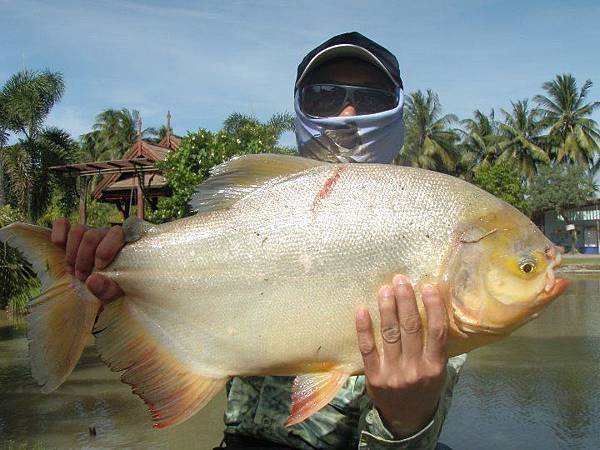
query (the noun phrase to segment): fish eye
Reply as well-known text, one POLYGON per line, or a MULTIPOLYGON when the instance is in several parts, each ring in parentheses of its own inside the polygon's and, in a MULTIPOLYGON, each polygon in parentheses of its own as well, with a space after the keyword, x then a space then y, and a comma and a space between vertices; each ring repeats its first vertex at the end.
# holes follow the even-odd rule
POLYGON ((520 262, 519 266, 522 272, 528 274, 535 270, 536 266, 534 262, 530 260, 524 260, 520 262))

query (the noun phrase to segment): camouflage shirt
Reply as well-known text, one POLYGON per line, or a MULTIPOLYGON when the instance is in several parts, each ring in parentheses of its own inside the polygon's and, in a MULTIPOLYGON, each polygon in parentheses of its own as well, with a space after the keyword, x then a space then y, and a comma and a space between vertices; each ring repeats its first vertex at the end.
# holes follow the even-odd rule
POLYGON ((317 449, 354 449, 367 450, 392 449, 429 449, 435 448, 451 400, 453 387, 457 381, 459 372, 466 359, 466 354, 449 359, 447 367, 447 377, 437 410, 431 422, 416 434, 404 439, 395 439, 391 432, 386 428, 366 393, 364 376, 350 377, 334 399, 324 408, 303 422, 288 428, 283 427, 290 412, 290 405, 292 377, 235 377, 228 386, 228 402, 225 414, 225 433, 243 435, 267 440, 294 448, 310 450, 317 449))

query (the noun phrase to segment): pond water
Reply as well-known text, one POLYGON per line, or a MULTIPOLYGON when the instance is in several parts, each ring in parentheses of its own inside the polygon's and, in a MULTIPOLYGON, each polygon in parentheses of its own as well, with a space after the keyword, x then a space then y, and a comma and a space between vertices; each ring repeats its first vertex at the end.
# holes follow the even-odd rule
MULTIPOLYGON (((574 282, 568 292, 548 308, 544 314, 504 341, 472 352, 463 370, 441 440, 455 449, 600 449, 600 276, 571 276, 574 282)), ((60 389, 49 395, 41 394, 30 376, 25 330, 11 325, 0 317, 0 449, 9 440, 30 446, 35 445, 45 448, 141 448, 208 449, 218 444, 221 438, 224 395, 220 395, 202 411, 180 426, 162 431, 152 431, 144 404, 99 361, 93 347, 88 345, 76 370, 60 389), (95 427, 95 437, 90 434, 89 427, 95 427)))

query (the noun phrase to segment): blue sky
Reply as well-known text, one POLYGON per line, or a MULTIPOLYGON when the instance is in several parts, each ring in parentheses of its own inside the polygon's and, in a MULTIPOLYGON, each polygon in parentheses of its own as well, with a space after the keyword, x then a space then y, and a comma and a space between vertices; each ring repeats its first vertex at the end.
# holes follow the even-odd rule
POLYGON ((475 109, 510 108, 510 101, 541 94, 541 84, 559 73, 571 72, 581 84, 590 77, 595 83, 590 98, 600 100, 600 26, 600 2, 592 1, 385 1, 180 1, 102 0, 98 1, 36 0, 0 0, 0 84, 22 67, 62 71, 66 82, 66 95, 52 112, 47 124, 60 126, 76 136, 89 131, 97 113, 108 108, 127 108, 140 110, 146 127, 163 125, 166 109, 172 110, 174 131, 179 134, 202 127, 217 130, 230 112, 237 111, 266 119, 278 111, 293 111, 292 92, 297 64, 308 51, 336 33, 357 30, 387 47, 398 57, 406 91, 431 88, 438 92, 445 112, 452 112, 465 119, 475 109))

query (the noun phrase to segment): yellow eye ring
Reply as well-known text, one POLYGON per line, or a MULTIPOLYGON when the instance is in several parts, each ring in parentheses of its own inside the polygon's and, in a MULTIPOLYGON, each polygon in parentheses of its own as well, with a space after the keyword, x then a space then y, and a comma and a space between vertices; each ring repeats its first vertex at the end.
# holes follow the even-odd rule
POLYGON ((529 274, 534 271, 536 267, 534 263, 528 261, 526 262, 522 262, 519 267, 520 267, 521 271, 527 274, 529 274))

